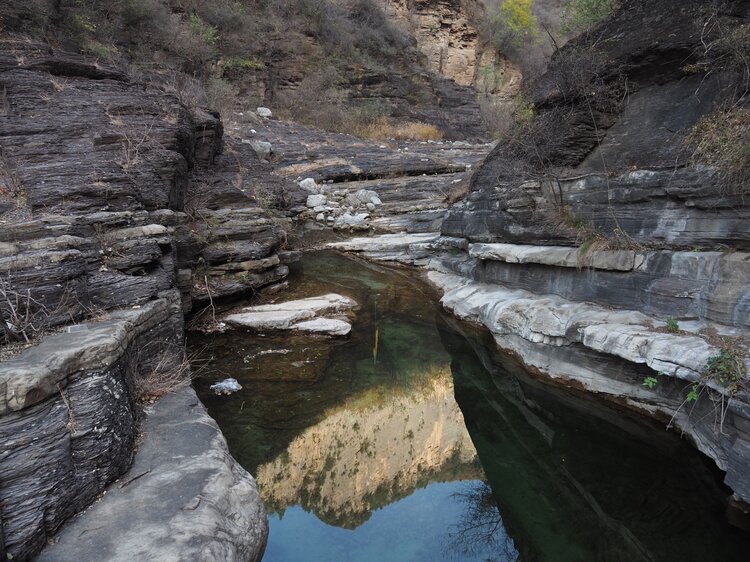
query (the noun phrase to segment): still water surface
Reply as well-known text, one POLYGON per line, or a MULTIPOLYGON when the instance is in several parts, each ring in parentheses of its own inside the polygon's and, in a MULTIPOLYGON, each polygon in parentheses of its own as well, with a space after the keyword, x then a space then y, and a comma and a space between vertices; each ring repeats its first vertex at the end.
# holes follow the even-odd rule
POLYGON ((533 380, 514 361, 497 353, 492 344, 441 313, 433 292, 411 271, 370 264, 331 252, 309 253, 293 271, 284 300, 333 292, 351 296, 360 303, 352 335, 344 340, 302 337, 259 336, 234 332, 191 336, 189 345, 211 359, 195 388, 223 430, 233 456, 257 478, 269 516, 270 532, 265 561, 436 561, 440 560, 547 561, 745 561, 750 550, 750 536, 726 524, 722 476, 696 451, 657 424, 631 417, 533 380), (238 378, 244 390, 230 396, 214 396, 207 386, 229 376, 238 378))

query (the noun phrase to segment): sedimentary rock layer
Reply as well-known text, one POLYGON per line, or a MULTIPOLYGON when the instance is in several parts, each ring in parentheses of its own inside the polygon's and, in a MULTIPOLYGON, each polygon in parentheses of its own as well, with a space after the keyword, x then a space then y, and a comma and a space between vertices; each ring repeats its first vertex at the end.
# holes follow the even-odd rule
POLYGON ((102 498, 68 525, 56 538, 56 542, 45 550, 37 560, 53 562, 91 559, 94 552, 97 559, 124 562, 136 559, 171 560, 223 560, 235 562, 257 562, 262 558, 268 531, 264 509, 254 480, 229 454, 224 438, 215 422, 210 418, 191 387, 186 386, 147 408, 141 428, 145 437, 139 445, 130 471, 110 487, 102 498))

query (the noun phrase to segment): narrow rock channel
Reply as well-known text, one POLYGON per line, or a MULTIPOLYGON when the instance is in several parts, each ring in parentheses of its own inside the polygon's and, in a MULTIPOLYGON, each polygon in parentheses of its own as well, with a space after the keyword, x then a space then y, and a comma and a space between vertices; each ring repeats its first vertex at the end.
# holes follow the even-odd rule
POLYGON ((0 4, 0 560, 67 562, 154 560, 238 561, 353 560, 746 561, 750 541, 750 2, 685 0, 308 0, 297 2, 126 0, 111 1, 5 0, 0 4))

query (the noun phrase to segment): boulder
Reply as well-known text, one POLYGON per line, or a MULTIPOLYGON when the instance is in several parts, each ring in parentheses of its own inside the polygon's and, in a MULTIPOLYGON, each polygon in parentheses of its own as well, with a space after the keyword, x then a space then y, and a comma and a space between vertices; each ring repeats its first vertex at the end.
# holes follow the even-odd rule
POLYGON ((321 334, 332 336, 347 336, 351 331, 351 323, 342 320, 326 318, 320 318, 298 323, 293 328, 298 331, 321 334))
POLYGON ((335 219, 334 228, 339 229, 365 230, 369 228, 368 220, 369 218, 369 213, 358 213, 353 215, 349 212, 347 212, 335 219))
POLYGON ((271 142, 261 141, 253 141, 248 142, 261 160, 268 160, 271 155, 273 150, 271 142))

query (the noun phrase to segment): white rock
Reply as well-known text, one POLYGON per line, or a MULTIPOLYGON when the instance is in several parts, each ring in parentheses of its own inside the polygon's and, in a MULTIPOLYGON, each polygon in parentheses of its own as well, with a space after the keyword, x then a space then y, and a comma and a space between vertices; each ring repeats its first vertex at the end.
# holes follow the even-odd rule
POLYGON ((373 203, 367 203, 367 205, 366 206, 369 211, 374 211, 376 207, 377 206, 373 203))
POLYGON ((320 193, 320 189, 313 178, 306 178, 297 183, 299 186, 307 191, 312 194, 316 194, 320 193))
POLYGON ((272 304, 258 305, 243 308, 241 313, 254 312, 271 312, 273 313, 283 311, 289 312, 310 311, 315 314, 322 314, 332 312, 339 312, 357 307, 357 302, 348 297, 334 293, 330 293, 324 295, 272 304))
POLYGON ((360 202, 365 204, 367 203, 380 204, 381 202, 376 192, 369 190, 362 189, 357 192, 355 196, 360 202))
POLYGON ((281 303, 246 307, 239 313, 229 315, 225 320, 229 324, 235 327, 245 328, 262 331, 267 330, 295 330, 333 335, 347 335, 352 328, 349 323, 340 318, 326 318, 321 316, 327 314, 339 315, 357 306, 355 300, 333 293, 320 296, 281 303))
POLYGON ((256 153, 259 158, 263 160, 269 159, 272 153, 272 145, 270 142, 262 141, 251 141, 250 143, 253 149, 256 153))
POLYGON ((326 204, 327 200, 326 196, 321 194, 310 194, 307 199, 306 205, 310 208, 314 208, 326 204))
POLYGON ((316 220, 319 221, 325 221, 325 215, 321 212, 316 215, 316 220))
POLYGON ((540 246, 497 243, 488 244, 484 243, 476 243, 469 246, 469 256, 485 260, 502 261, 509 263, 533 263, 563 267, 591 267, 597 269, 620 271, 630 271, 643 261, 643 257, 631 250, 595 250, 581 256, 579 248, 558 246, 540 246))
POLYGON ((343 229, 363 230, 369 228, 368 222, 369 214, 365 213, 358 213, 353 215, 348 212, 337 218, 334 224, 334 228, 343 229))
POLYGON ((242 389, 242 387, 235 378, 228 378, 224 380, 213 384, 209 387, 217 394, 230 394, 238 391, 242 389))
POLYGON ((293 326, 293 330, 314 333, 318 333, 333 336, 347 336, 351 331, 351 324, 345 321, 337 319, 321 318, 311 320, 298 323, 293 326))
POLYGON ((273 115, 272 111, 269 108, 265 107, 258 107, 256 110, 257 115, 263 118, 271 118, 273 115))
POLYGON ((242 327, 260 331, 267 330, 289 330, 295 324, 299 322, 311 319, 315 316, 315 311, 299 308, 286 310, 282 308, 267 310, 257 310, 258 307, 251 307, 240 313, 227 316, 225 320, 228 325, 235 327, 242 327))

